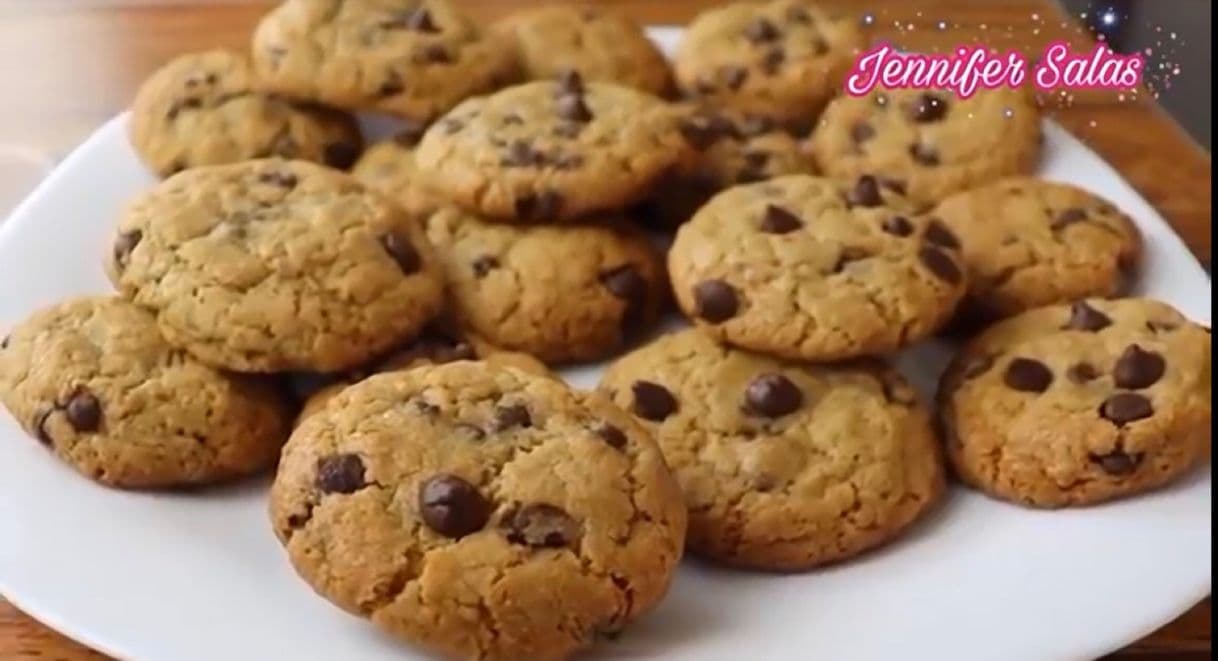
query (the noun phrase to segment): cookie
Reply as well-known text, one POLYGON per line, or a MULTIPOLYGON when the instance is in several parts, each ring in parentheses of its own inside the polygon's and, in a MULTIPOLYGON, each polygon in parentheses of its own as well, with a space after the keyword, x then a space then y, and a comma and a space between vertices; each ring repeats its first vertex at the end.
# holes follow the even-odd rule
POLYGON ((1092 300, 1030 310, 994 325, 964 347, 943 375, 939 392, 940 414, 948 434, 948 453, 962 481, 996 497, 1026 505, 1046 508, 1087 505, 1138 494, 1171 483, 1193 468, 1208 461, 1210 455, 1212 357, 1209 330, 1191 322, 1167 304, 1148 299, 1092 300))
POLYGON ((599 634, 617 632, 656 604, 666 592, 682 551, 687 518, 679 491, 650 435, 628 415, 598 395, 574 392, 556 380, 476 362, 464 361, 374 376, 343 391, 330 406, 303 421, 286 444, 269 500, 273 526, 298 574, 320 594, 343 609, 368 618, 386 632, 455 658, 522 659, 564 658, 599 634))
POLYGON ((766 3, 736 2, 702 13, 688 26, 678 48, 674 65, 677 81, 685 95, 703 100, 709 104, 775 120, 797 131, 806 131, 825 104, 840 88, 855 56, 865 44, 856 18, 843 15, 832 15, 816 5, 802 0, 775 0, 766 3))
POLYGON ((557 81, 537 81, 462 103, 427 131, 416 153, 418 167, 430 175, 432 187, 469 211, 504 221, 568 221, 594 212, 623 209, 647 196, 664 173, 686 155, 687 146, 678 131, 676 112, 656 98, 633 89, 605 83, 584 83, 576 73, 557 81))
POLYGON ((252 69, 244 56, 228 51, 217 50, 178 56, 152 74, 139 88, 133 103, 130 121, 130 141, 142 160, 162 177, 190 167, 224 164, 273 156, 314 161, 342 169, 349 168, 361 151, 362 139, 355 119, 343 113, 318 106, 298 104, 257 91, 252 69))
POLYGON ((525 80, 538 80, 555 78, 570 71, 578 72, 586 81, 615 83, 662 96, 671 90, 671 76, 667 60, 638 24, 617 13, 588 7, 551 6, 520 11, 496 23, 493 29, 510 36, 516 46, 525 80))
POLYGON ((419 336, 402 346, 360 368, 337 374, 300 373, 291 375, 289 379, 291 388, 302 406, 298 421, 320 410, 343 389, 374 374, 410 369, 425 365, 435 365, 464 360, 476 360, 502 367, 509 367, 540 376, 553 376, 548 368, 535 358, 527 354, 500 349, 482 339, 464 332, 449 320, 441 319, 430 323, 419 336))
POLYGON ((416 165, 414 151, 422 134, 422 125, 417 125, 399 131, 392 138, 370 145, 352 168, 352 175, 369 187, 383 193, 395 201, 409 214, 416 217, 425 217, 446 204, 445 200, 434 192, 426 183, 426 178, 416 165))
POLYGON ((953 195, 930 214, 960 238, 964 265, 969 274, 968 317, 980 320, 1003 317, 1037 307, 1092 297, 1112 297, 1125 291, 1141 254, 1141 239, 1135 224, 1111 203, 1075 186, 1019 176, 953 195))
POLYGON ((420 224, 387 199, 343 173, 303 161, 260 160, 231 165, 204 167, 180 172, 136 199, 123 214, 107 260, 109 273, 121 292, 138 304, 154 311, 166 340, 214 366, 245 372, 300 370, 332 372, 356 366, 412 337, 441 309, 443 290, 441 271, 428 246, 420 224))
POLYGON ((771 570, 800 570, 847 558, 895 538, 938 500, 944 489, 944 469, 929 414, 901 376, 879 362, 822 366, 787 362, 721 346, 700 329, 689 329, 662 337, 616 361, 605 374, 599 388, 652 431, 685 496, 690 515, 687 545, 692 552, 735 566, 771 570))
POLYGON ((372 110, 426 123, 469 96, 488 92, 518 79, 518 65, 508 40, 494 35, 485 35, 447 0, 287 0, 267 14, 255 29, 252 47, 253 62, 263 86, 274 93, 348 109, 372 110))
POLYGON ((737 184, 752 183, 790 174, 813 174, 813 162, 798 140, 768 119, 745 116, 727 111, 689 105, 684 108, 679 127, 691 149, 691 156, 676 168, 641 210, 649 225, 660 228, 673 228, 686 221, 717 192, 737 184))
POLYGON ((887 353, 927 337, 947 321, 965 292, 966 280, 956 238, 942 225, 902 212, 899 193, 870 177, 861 178, 854 187, 843 191, 826 179, 794 174, 764 182, 734 187, 716 196, 679 229, 667 260, 677 302, 686 315, 721 340, 736 346, 791 359, 823 361, 887 353))
POLYGON ((34 313, 0 343, 0 400, 27 432, 81 474, 108 486, 138 489, 210 484, 258 472, 273 465, 288 431, 289 412, 277 392, 266 383, 213 370, 164 342, 153 315, 114 296, 94 296, 71 299, 34 313))
POLYGON ((655 325, 667 288, 662 265, 647 236, 620 219, 604 218, 601 223, 529 226, 493 223, 456 209, 444 209, 427 219, 427 235, 444 269, 452 305, 463 326, 496 346, 533 355, 549 364, 596 360, 616 351, 655 325))
POLYGON ((978 90, 971 98, 961 100, 948 92, 908 89, 879 89, 863 97, 843 95, 829 104, 811 138, 810 148, 822 173, 849 182, 867 174, 899 182, 912 202, 925 206, 933 205, 953 193, 990 182, 1003 177, 1033 173, 1039 159, 1042 138, 1040 113, 1029 90, 1004 88, 978 90))

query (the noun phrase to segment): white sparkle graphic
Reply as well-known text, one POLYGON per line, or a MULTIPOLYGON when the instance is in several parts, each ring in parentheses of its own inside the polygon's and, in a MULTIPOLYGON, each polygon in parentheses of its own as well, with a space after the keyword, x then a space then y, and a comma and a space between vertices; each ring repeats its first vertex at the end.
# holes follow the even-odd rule
POLYGON ((948 26, 947 27, 947 22, 942 20, 937 23, 937 28, 940 30, 946 30, 948 26))
POLYGON ((875 24, 875 17, 872 13, 867 13, 862 17, 862 21, 864 25, 868 25, 869 26, 875 24))
POLYGON ((1014 111, 1013 109, 1008 107, 1004 109, 1003 113, 1006 118, 1012 118, 1014 115, 1014 111))
POLYGON ((1116 12, 1111 9, 1107 9, 1100 16, 1100 20, 1103 25, 1109 27, 1115 25, 1118 19, 1116 12))

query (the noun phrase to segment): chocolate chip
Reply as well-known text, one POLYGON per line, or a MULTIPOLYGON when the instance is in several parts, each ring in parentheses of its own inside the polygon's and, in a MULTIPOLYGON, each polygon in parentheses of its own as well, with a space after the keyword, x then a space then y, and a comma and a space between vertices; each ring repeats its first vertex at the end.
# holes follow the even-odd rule
POLYGON ((100 403, 96 397, 86 389, 82 387, 76 390, 70 397, 66 405, 66 418, 77 432, 92 432, 99 429, 102 416, 102 411, 100 403))
POLYGON ((969 359, 962 370, 962 374, 965 379, 973 379, 979 377, 990 369, 994 363, 994 357, 991 355, 981 355, 969 359))
POLYGON ((588 122, 592 120, 593 116, 586 104, 582 95, 574 94, 565 94, 557 98, 557 113, 560 118, 570 121, 577 122, 588 122))
POLYGON ((1069 380, 1077 384, 1085 384, 1100 377, 1100 373, 1092 364, 1085 362, 1081 362, 1070 366, 1066 371, 1066 375, 1069 380))
POLYGON ((1136 344, 1129 345, 1118 359, 1113 370, 1114 383, 1118 388, 1135 390, 1149 387, 1158 381, 1164 374, 1166 365, 1163 357, 1158 353, 1144 350, 1136 344))
POLYGON ((633 410, 635 414, 645 419, 658 422, 662 421, 678 409, 678 403, 674 397, 667 389, 660 385, 652 382, 640 380, 635 382, 632 386, 633 402, 633 410))
POLYGON ((580 73, 573 69, 567 69, 558 75, 557 80, 559 87, 558 95, 560 96, 572 94, 577 95, 582 95, 585 90, 584 82, 580 73))
POLYGON ((850 135, 851 139, 855 144, 860 144, 869 140, 875 136, 875 130, 872 125, 866 122, 857 122, 851 126, 850 135))
POLYGON ((482 495, 474 485, 459 477, 449 474, 438 474, 424 481, 420 487, 418 501, 419 512, 424 523, 435 532, 451 538, 460 538, 481 530, 489 519, 492 509, 491 503, 482 495))
POLYGON ((513 113, 503 117, 501 121, 503 125, 507 126, 516 125, 523 125, 524 121, 519 115, 513 113))
POLYGON ((323 159, 326 164, 336 169, 345 170, 351 167, 359 157, 360 151, 359 146, 345 142, 338 142, 326 145, 324 149, 323 159))
POLYGON ((294 188, 298 182, 297 178, 292 172, 274 171, 270 171, 259 174, 258 181, 260 182, 288 189, 294 188))
POLYGON ((599 279, 602 285, 617 298, 626 303, 622 319, 623 332, 629 334, 642 322, 642 318, 646 305, 648 290, 647 282, 634 265, 626 264, 601 273, 599 279))
POLYGON ((365 467, 360 456, 356 454, 347 453, 324 457, 318 461, 316 483, 318 488, 325 493, 335 493, 350 494, 365 487, 365 467))
POLYGON ((745 404, 748 411, 755 414, 770 417, 779 417, 794 412, 802 405, 803 397, 801 390, 788 377, 775 373, 768 373, 755 377, 747 386, 745 392, 745 404))
POLYGON ((562 203, 562 196, 553 191, 547 190, 540 193, 527 193, 518 198, 515 203, 516 215, 522 219, 541 221, 547 221, 552 220, 557 216, 562 203))
POLYGON ((946 101, 933 94, 922 94, 909 106, 907 114, 912 121, 924 123, 938 121, 945 117, 948 107, 946 101))
POLYGON ((497 409, 494 420, 493 427, 495 431, 503 431, 515 427, 522 427, 526 428, 532 426, 532 421, 530 413, 526 406, 519 404, 502 406, 497 409))
POLYGON ((819 56, 823 56, 829 52, 829 44, 823 39, 818 37, 813 42, 813 54, 819 56))
POLYGON ((747 39, 756 44, 764 43, 776 40, 782 35, 777 28, 772 22, 765 18, 761 17, 753 21, 746 26, 744 33, 747 39))
POLYGON ((794 231, 803 227, 803 221, 795 214, 777 205, 768 204, 760 224, 760 229, 764 232, 774 234, 784 234, 794 231))
POLYGON ((1127 476, 1135 471, 1143 459, 1143 453, 1128 454, 1117 448, 1109 453, 1101 455, 1093 453, 1088 454, 1090 461, 1098 464, 1105 473, 1116 477, 1127 476))
POLYGON ((388 98, 399 94, 403 92, 405 88, 401 80, 396 73, 391 72, 388 76, 377 89, 376 93, 379 98, 388 98))
POLYGON ((1164 322, 1151 320, 1146 322, 1147 329, 1156 334, 1173 331, 1179 328, 1178 324, 1170 322, 1164 322))
POLYGON ((956 236, 945 226, 937 219, 931 220, 924 235, 925 240, 932 244, 951 249, 958 250, 961 246, 956 236))
POLYGON ((727 66, 720 69, 720 76, 728 88, 732 90, 737 90, 743 85, 747 78, 748 73, 745 68, 736 66, 727 66))
POLYGON ((950 284, 957 284, 963 279, 960 269, 950 256, 941 249, 931 246, 924 246, 919 249, 918 256, 921 262, 935 275, 942 280, 950 284))
POLYGON ((697 316, 712 323, 720 323, 733 317, 737 312, 739 303, 735 290, 727 282, 720 280, 707 280, 696 284, 693 290, 697 316))
POLYGON ((858 180, 855 185, 846 195, 846 201, 850 206, 865 207, 877 207, 883 204, 879 183, 875 177, 870 175, 863 175, 858 180))
POLYGON ((602 440, 615 449, 622 449, 626 444, 628 439, 625 434, 617 427, 607 423, 602 423, 595 430, 602 440))
POLYGON ((1112 324, 1111 319, 1103 313, 1089 305, 1084 301, 1077 301, 1071 305, 1071 316, 1063 330, 1074 330, 1096 332, 1112 324))
POLYGON ((489 255, 483 255, 474 260, 471 264, 475 277, 480 279, 486 276, 492 270, 500 266, 500 262, 496 257, 489 255))
POLYGON ((885 232, 900 237, 905 237, 910 236, 915 229, 908 219, 902 216, 894 216, 884 220, 882 224, 882 228, 885 232))
POLYGON ((1135 393, 1117 393, 1108 398, 1100 407, 1100 415, 1121 427, 1130 422, 1153 416, 1153 408, 1149 400, 1142 395, 1135 393))
POLYGON ((35 437, 43 444, 47 446, 53 446, 53 441, 45 425, 46 421, 55 409, 51 407, 47 407, 40 410, 36 413, 32 422, 32 427, 35 437))
POLYGON ((580 536, 580 525, 566 511, 556 506, 544 503, 533 503, 510 512, 501 523, 509 542, 539 548, 547 547, 552 548, 562 547, 574 544, 580 536))
POLYGON ((409 15, 405 22, 405 27, 415 31, 427 33, 436 33, 440 31, 439 27, 435 23, 429 11, 426 7, 420 7, 409 15))
POLYGON ((500 164, 506 167, 540 167, 546 163, 547 158, 544 152, 534 149, 529 140, 517 139, 509 143, 506 155, 501 159, 500 164))
POLYGON ((771 158, 771 154, 764 151, 745 151, 742 155, 747 167, 754 168, 764 168, 771 158))
POLYGON ((906 184, 902 181, 890 178, 877 177, 880 186, 885 189, 889 190, 899 195, 905 195, 907 191, 906 184))
POLYGON ((777 73, 786 60, 785 51, 781 48, 773 48, 764 55, 761 64, 762 70, 766 73, 772 75, 777 73))
POLYGON ((116 239, 113 248, 113 255, 115 263, 120 270, 126 267, 132 252, 142 239, 142 231, 137 229, 129 232, 124 232, 119 234, 116 239))
POLYGON ((868 258, 873 254, 865 249, 855 246, 844 246, 839 253, 838 258, 831 269, 829 273, 840 273, 845 269, 848 264, 868 258))
POLYGON ((1058 213, 1055 217, 1051 224, 1051 229, 1058 230, 1063 228, 1071 224, 1086 220, 1087 216, 1086 211, 1080 208, 1068 208, 1058 213))
POLYGON ((407 238, 395 233, 383 235, 381 242, 386 251, 398 265, 403 274, 408 276, 417 273, 421 267, 422 261, 418 253, 407 238))
POLYGON ((2 338, 0 338, 0 351, 8 348, 10 341, 10 335, 6 335, 2 338))
POLYGON ((1046 391, 1053 382, 1053 373, 1043 362, 1032 359, 1017 357, 1008 364, 1004 377, 1004 383, 1012 389, 1023 392, 1033 392, 1040 393, 1046 391))
POLYGON ((444 46, 437 44, 432 44, 423 48, 415 56, 414 60, 421 64, 444 64, 453 62, 452 57, 444 46))
POLYGON ((940 164, 940 159, 938 151, 933 147, 921 143, 917 143, 910 146, 909 152, 914 161, 925 166, 936 166, 940 164))

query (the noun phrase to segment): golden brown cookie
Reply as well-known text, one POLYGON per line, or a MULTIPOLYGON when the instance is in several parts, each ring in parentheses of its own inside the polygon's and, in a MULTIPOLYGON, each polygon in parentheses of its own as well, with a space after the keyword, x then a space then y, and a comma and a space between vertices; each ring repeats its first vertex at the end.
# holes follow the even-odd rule
POLYGON ((352 168, 351 174, 370 188, 380 191, 392 199, 410 215, 420 218, 425 217, 446 204, 445 200, 427 185, 426 178, 416 165, 414 152, 423 130, 422 125, 411 125, 400 130, 391 138, 370 145, 352 168))

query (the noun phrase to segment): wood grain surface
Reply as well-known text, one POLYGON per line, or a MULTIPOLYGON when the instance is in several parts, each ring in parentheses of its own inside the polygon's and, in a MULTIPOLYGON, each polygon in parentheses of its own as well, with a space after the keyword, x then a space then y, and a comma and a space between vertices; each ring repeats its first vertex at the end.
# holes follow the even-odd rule
MULTIPOLYGON (((142 78, 167 59, 180 52, 218 46, 245 48, 250 30, 269 3, 253 0, 222 2, 211 0, 0 0, 0 88, 6 92, 0 107, 0 147, 58 160, 105 120, 124 109, 142 78)), ((1152 100, 1122 101, 1108 93, 1080 93, 1068 103, 1050 102, 1051 115, 1115 166, 1173 225, 1208 270, 1211 258, 1211 164, 1209 154, 1196 145, 1152 100)), ((1016 48, 1034 56, 1050 41, 1063 38, 1083 48, 1090 38, 1053 3, 1045 0, 825 0, 855 14, 863 7, 876 17, 875 36, 914 50, 943 51, 958 43, 979 40, 1000 48, 1016 48), (953 25, 946 32, 934 29, 940 19, 953 25)), ((105 658, 36 623, 0 598, 0 660, 69 660, 105 658)), ((1207 659, 1211 657, 1211 605, 1209 598, 1172 623, 1112 657, 1120 659, 1207 659)), ((714 0, 604 0, 583 3, 615 9, 646 23, 684 23, 701 9, 720 4, 714 0)), ((479 19, 492 19, 521 7, 541 4, 528 0, 457 0, 479 19)))

